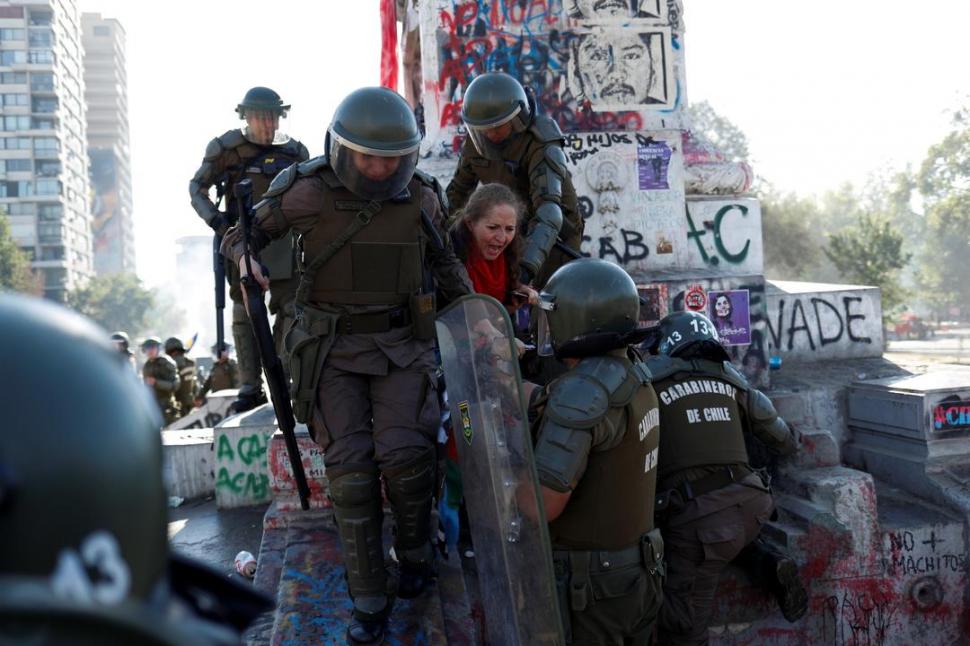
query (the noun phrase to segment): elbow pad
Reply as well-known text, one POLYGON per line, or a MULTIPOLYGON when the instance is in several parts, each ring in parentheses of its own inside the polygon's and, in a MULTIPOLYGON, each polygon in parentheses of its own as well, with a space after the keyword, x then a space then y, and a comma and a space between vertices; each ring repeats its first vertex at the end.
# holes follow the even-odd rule
POLYGON ((528 236, 522 257, 521 264, 527 268, 534 275, 538 274, 540 269, 545 262, 558 237, 563 221, 561 209, 557 204, 550 202, 545 202, 536 210, 534 219, 532 221, 532 229, 528 236))
POLYGON ((790 455, 796 450, 796 446, 793 434, 786 423, 778 414, 769 398, 759 390, 753 389, 749 391, 748 406, 748 413, 752 421, 752 426, 755 434, 761 438, 769 448, 782 455, 790 455))

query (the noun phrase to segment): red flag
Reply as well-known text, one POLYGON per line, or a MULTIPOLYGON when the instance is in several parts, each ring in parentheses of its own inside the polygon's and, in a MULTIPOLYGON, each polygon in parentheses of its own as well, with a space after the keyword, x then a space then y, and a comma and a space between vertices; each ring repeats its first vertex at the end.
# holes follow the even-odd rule
POLYGON ((396 0, 380 0, 380 7, 381 31, 382 41, 380 79, 381 85, 397 92, 398 77, 396 0))

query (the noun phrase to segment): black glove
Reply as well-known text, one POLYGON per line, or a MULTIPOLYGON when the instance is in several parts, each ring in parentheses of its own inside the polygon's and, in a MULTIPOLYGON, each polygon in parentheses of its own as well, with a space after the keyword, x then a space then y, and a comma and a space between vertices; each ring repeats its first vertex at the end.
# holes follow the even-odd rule
POLYGON ((531 285, 534 276, 530 268, 524 265, 520 265, 520 274, 519 283, 526 285, 531 285))
POLYGON ((209 225, 217 235, 224 236, 227 231, 230 227, 228 220, 223 215, 216 215, 209 223, 209 225))

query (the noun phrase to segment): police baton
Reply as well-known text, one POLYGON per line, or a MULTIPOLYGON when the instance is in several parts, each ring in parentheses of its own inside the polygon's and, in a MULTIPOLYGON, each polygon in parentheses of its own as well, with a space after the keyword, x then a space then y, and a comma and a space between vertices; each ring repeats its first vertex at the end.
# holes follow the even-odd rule
POLYGON ((283 434, 290 462, 297 487, 302 509, 309 509, 309 490, 295 433, 295 421, 285 376, 280 359, 276 354, 271 330, 261 287, 252 276, 250 231, 251 225, 250 215, 252 198, 252 181, 247 179, 233 186, 244 243, 244 255, 247 273, 241 280, 247 299, 248 312, 269 390, 278 425, 283 434))

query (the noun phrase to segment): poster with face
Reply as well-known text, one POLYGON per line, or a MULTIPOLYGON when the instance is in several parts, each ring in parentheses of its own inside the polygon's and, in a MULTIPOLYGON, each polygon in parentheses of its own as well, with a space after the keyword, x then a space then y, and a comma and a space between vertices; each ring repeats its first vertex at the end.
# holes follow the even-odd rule
POLYGON ((709 315, 717 330, 722 344, 727 346, 751 344, 751 328, 749 290, 731 290, 729 291, 712 291, 708 293, 709 315))
POLYGON ((611 28, 600 27, 577 34, 571 43, 570 88, 578 100, 588 100, 593 111, 617 111, 672 107, 674 100, 673 76, 668 46, 671 41, 669 28, 647 27, 638 30, 626 26, 611 28))
POLYGON ((627 22, 635 20, 662 21, 666 20, 667 0, 567 0, 565 4, 569 18, 585 22, 627 22))

